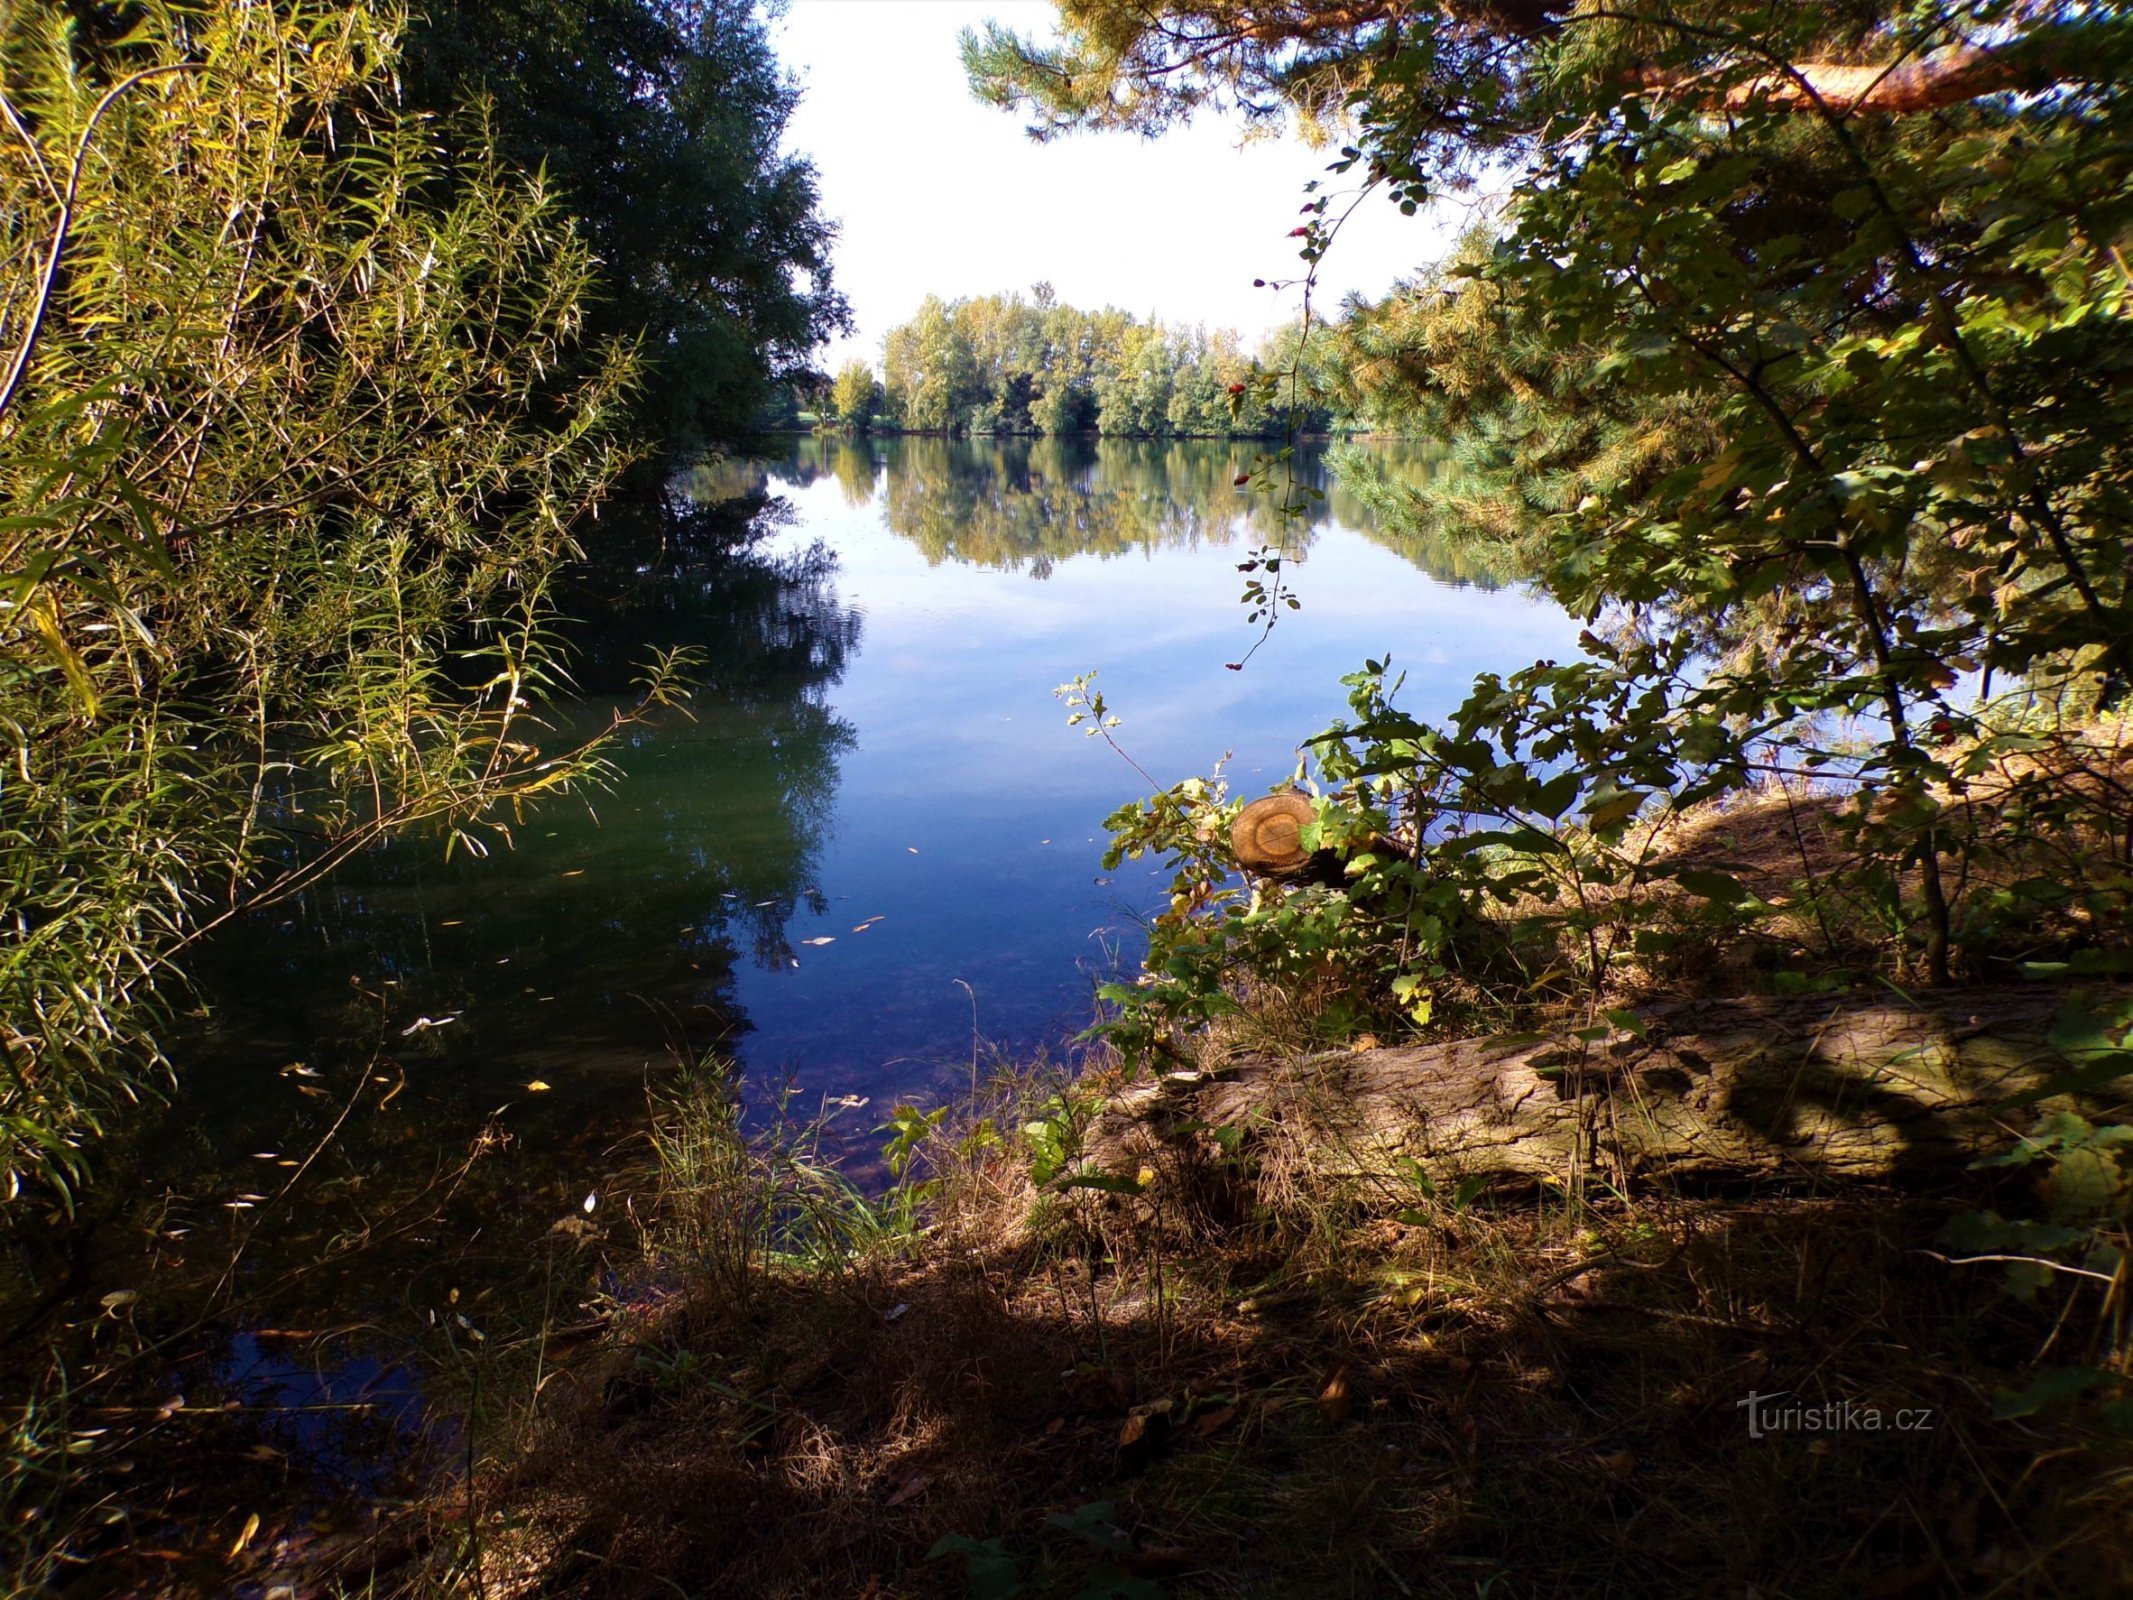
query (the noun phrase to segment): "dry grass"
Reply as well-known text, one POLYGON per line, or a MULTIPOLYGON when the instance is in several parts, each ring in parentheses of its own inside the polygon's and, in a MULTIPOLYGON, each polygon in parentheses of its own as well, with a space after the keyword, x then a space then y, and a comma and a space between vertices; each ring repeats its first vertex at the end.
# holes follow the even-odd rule
POLYGON ((1996 1298, 1991 1278, 1923 1255, 1951 1206, 1876 1191, 1833 1198, 1648 1196, 1575 1206, 1547 1193, 1469 1207, 1316 1178, 1272 1136, 1232 1152, 1192 1130, 1141 1146, 1145 1193, 1033 1193, 1018 1150, 935 1144, 953 1178, 919 1242, 879 1248, 862 1274, 772 1270, 746 1302, 678 1281, 631 1294, 607 1345, 550 1384, 539 1448, 487 1487, 481 1585, 486 1595, 919 1597, 982 1593, 961 1556, 927 1557, 944 1535, 991 1542, 1030 1596, 2082 1595, 2121 1592, 2133 1578, 2133 1462, 2124 1446, 2071 1422, 1993 1421, 1992 1404, 2057 1337, 2064 1301, 2028 1306, 1996 1298), (1741 1402, 1750 1392, 1875 1410, 1882 1429, 1750 1436, 1741 1402), (1930 1411, 1930 1427, 1896 1432, 1897 1411, 1930 1411))

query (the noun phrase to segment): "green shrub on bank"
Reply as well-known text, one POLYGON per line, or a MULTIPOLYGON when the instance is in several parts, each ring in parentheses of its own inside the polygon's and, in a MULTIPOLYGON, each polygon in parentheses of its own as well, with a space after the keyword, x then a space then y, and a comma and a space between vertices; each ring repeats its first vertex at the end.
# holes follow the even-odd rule
MULTIPOLYGON (((238 909, 289 895, 388 833, 433 825, 469 849, 508 831, 517 805, 600 774, 596 751, 546 746, 535 709, 560 676, 552 586, 575 550, 571 529, 625 462, 614 427, 636 367, 622 345, 579 348, 593 261, 539 180, 506 173, 469 122, 461 161, 441 163, 432 131, 393 104, 400 17, 391 11, 305 0, 292 6, 147 5, 119 27, 54 7, 15 9, 0 47, 0 83, 16 132, 0 148, 7 372, 0 410, 0 1172, 10 1195, 30 1180, 69 1181, 97 1127, 154 1081, 164 1009, 187 945, 238 909)), ((647 702, 670 692, 671 662, 646 679, 647 702)))

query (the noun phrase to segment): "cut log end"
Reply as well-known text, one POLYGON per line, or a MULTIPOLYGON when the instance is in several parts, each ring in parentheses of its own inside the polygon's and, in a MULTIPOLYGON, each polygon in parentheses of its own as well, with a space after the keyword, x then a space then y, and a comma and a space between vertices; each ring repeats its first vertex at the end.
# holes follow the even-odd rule
POLYGON ((1245 870, 1269 876, 1282 877, 1302 873, 1312 856, 1301 844, 1301 828, 1316 817, 1310 798, 1300 793, 1292 792, 1267 796, 1246 805, 1232 826, 1231 840, 1234 856, 1245 870))

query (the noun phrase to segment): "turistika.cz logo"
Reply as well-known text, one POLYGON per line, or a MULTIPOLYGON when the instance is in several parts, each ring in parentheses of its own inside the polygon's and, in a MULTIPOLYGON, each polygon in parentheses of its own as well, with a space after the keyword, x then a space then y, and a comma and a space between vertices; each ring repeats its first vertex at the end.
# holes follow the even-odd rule
POLYGON ((1796 1400, 1783 1405, 1790 1392, 1763 1394, 1753 1391, 1736 1405, 1746 1411, 1749 1436, 1756 1440, 1780 1432, 1830 1433, 1847 1432, 1917 1432, 1930 1430, 1934 1424, 1932 1407, 1899 1408, 1893 1412, 1847 1400, 1834 1400, 1811 1404, 1796 1400))

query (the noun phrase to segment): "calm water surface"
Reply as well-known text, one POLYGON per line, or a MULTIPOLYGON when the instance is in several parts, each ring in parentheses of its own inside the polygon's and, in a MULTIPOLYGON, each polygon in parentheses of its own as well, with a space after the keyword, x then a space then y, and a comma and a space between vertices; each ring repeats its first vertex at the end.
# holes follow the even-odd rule
MULTIPOLYGON (((760 1083, 795 1081, 807 1095, 866 1095, 869 1111, 967 1074, 973 1030, 1009 1051, 1052 1044, 1090 1021, 1092 983, 1140 954, 1137 915, 1162 901, 1152 869, 1102 870, 1103 816, 1148 787, 1116 752, 1068 727, 1055 689, 1079 672, 1097 671, 1127 753, 1163 784, 1226 764, 1237 793, 1263 793, 1293 772, 1300 742, 1344 710, 1340 676, 1386 654, 1409 675, 1402 702, 1425 716, 1455 705, 1474 675, 1574 650, 1575 623, 1519 590, 1425 569, 1377 536, 1368 511, 1334 488, 1293 536, 1289 576, 1300 598, 1240 672, 1227 667, 1252 647, 1236 563, 1279 528, 1268 494, 1233 487, 1253 447, 1195 443, 1013 444, 801 439, 786 457, 734 470, 783 502, 760 562, 737 573, 689 573, 597 641, 595 668, 661 636, 705 651, 704 687, 692 710, 629 738, 613 790, 538 813, 485 859, 444 861, 435 842, 401 843, 247 947, 216 999, 229 1052, 185 1064, 208 1098, 216 1075, 256 1072, 243 1043, 295 1058, 337 1036, 379 1037, 416 1098, 502 1104, 579 1129, 634 1117, 646 1067, 718 1042, 760 1083)), ((568 714, 596 721, 610 702, 592 697, 568 714)), ((1324 484, 1320 461, 1306 453, 1299 478, 1324 484)), ((1426 458, 1405 446, 1404 471, 1426 474, 1426 458)))

